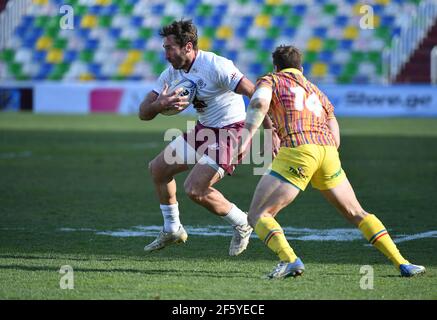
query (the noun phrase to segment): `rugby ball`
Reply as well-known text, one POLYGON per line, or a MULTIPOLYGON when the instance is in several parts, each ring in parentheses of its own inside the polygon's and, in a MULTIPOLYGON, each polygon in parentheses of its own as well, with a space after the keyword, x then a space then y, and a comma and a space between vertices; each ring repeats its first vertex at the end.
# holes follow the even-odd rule
POLYGON ((173 109, 165 110, 161 111, 161 114, 166 115, 172 115, 177 114, 181 112, 187 108, 193 101, 195 97, 196 93, 196 83, 189 79, 184 78, 182 79, 176 80, 176 81, 172 83, 168 89, 168 92, 173 92, 178 89, 181 88, 183 89, 179 95, 182 96, 188 96, 188 100, 189 104, 185 108, 181 110, 173 109))

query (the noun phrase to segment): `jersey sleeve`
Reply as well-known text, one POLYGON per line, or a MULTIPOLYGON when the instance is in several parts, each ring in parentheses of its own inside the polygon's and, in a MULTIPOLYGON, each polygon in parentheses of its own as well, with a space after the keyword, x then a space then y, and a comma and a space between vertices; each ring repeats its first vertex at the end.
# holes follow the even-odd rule
POLYGON ((242 74, 232 61, 222 57, 218 59, 216 64, 217 68, 217 74, 219 85, 232 91, 234 91, 240 82, 244 75, 242 74))
POLYGON ((168 68, 162 72, 155 84, 152 90, 154 92, 158 94, 159 95, 162 91, 164 87, 164 86, 166 82, 169 86, 170 85, 169 72, 169 68, 168 68))

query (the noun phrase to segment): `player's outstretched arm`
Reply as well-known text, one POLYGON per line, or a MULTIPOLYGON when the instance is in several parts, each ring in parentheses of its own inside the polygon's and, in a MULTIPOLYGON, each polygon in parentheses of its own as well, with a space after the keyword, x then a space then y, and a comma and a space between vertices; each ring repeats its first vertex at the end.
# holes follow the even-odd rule
POLYGON ((243 155, 248 147, 253 136, 258 128, 263 122, 269 109, 272 93, 270 88, 262 87, 257 89, 252 98, 248 107, 245 124, 245 129, 243 132, 240 142, 238 150, 239 155, 243 155))
POLYGON ((252 137, 253 135, 263 122, 269 109, 269 103, 271 102, 264 98, 254 97, 250 102, 247 112, 245 127, 249 132, 252 137))
POLYGON ((166 109, 171 108, 183 108, 189 104, 187 96, 182 97, 178 95, 182 89, 178 89, 173 92, 168 92, 168 85, 166 84, 163 90, 159 95, 153 91, 149 92, 143 101, 140 105, 139 110, 139 118, 146 121, 155 118, 157 114, 166 109))
MULTIPOLYGON (((238 85, 235 90, 236 93, 244 95, 250 98, 252 98, 252 96, 255 91, 255 87, 253 83, 248 79, 244 76, 243 78, 238 85)), ((271 120, 268 116, 265 116, 265 117, 262 123, 264 129, 268 129, 272 130, 272 135, 273 139, 272 144, 272 152, 275 157, 280 147, 280 141, 275 130, 271 120)))

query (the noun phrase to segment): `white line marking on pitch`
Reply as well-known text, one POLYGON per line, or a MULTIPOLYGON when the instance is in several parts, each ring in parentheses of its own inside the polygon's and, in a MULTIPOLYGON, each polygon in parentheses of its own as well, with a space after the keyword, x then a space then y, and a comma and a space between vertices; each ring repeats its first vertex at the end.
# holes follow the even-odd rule
MULTIPOLYGON (((347 241, 364 240, 364 238, 359 230, 350 228, 326 229, 294 228, 295 227, 283 227, 287 240, 316 241, 347 241)), ((113 231, 108 230, 106 231, 88 228, 61 228, 60 231, 69 232, 93 232, 98 235, 105 235, 115 237, 156 237, 163 226, 140 226, 132 227, 128 229, 121 229, 113 231)), ((232 237, 233 233, 233 229, 229 226, 212 225, 206 226, 183 226, 189 235, 200 236, 217 236, 232 237)), ((409 235, 402 234, 398 235, 392 235, 395 243, 397 243, 419 239, 428 238, 437 238, 437 231, 428 231, 426 232, 409 235)), ((251 237, 257 237, 253 233, 251 237)))

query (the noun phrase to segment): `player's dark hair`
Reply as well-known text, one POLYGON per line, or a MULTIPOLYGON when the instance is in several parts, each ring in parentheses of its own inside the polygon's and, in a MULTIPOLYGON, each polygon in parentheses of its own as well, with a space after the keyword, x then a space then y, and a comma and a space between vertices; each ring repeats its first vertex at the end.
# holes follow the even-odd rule
POLYGON ((273 64, 280 70, 287 68, 295 68, 301 70, 302 64, 302 54, 299 49, 293 46, 289 45, 282 45, 277 47, 273 53, 272 52, 273 64))
POLYGON ((195 25, 193 24, 192 20, 182 20, 178 21, 175 21, 168 25, 163 27, 162 28, 159 33, 161 37, 165 37, 173 35, 177 44, 181 47, 185 46, 188 42, 192 43, 194 49, 197 49, 197 44, 198 40, 197 29, 195 25))

